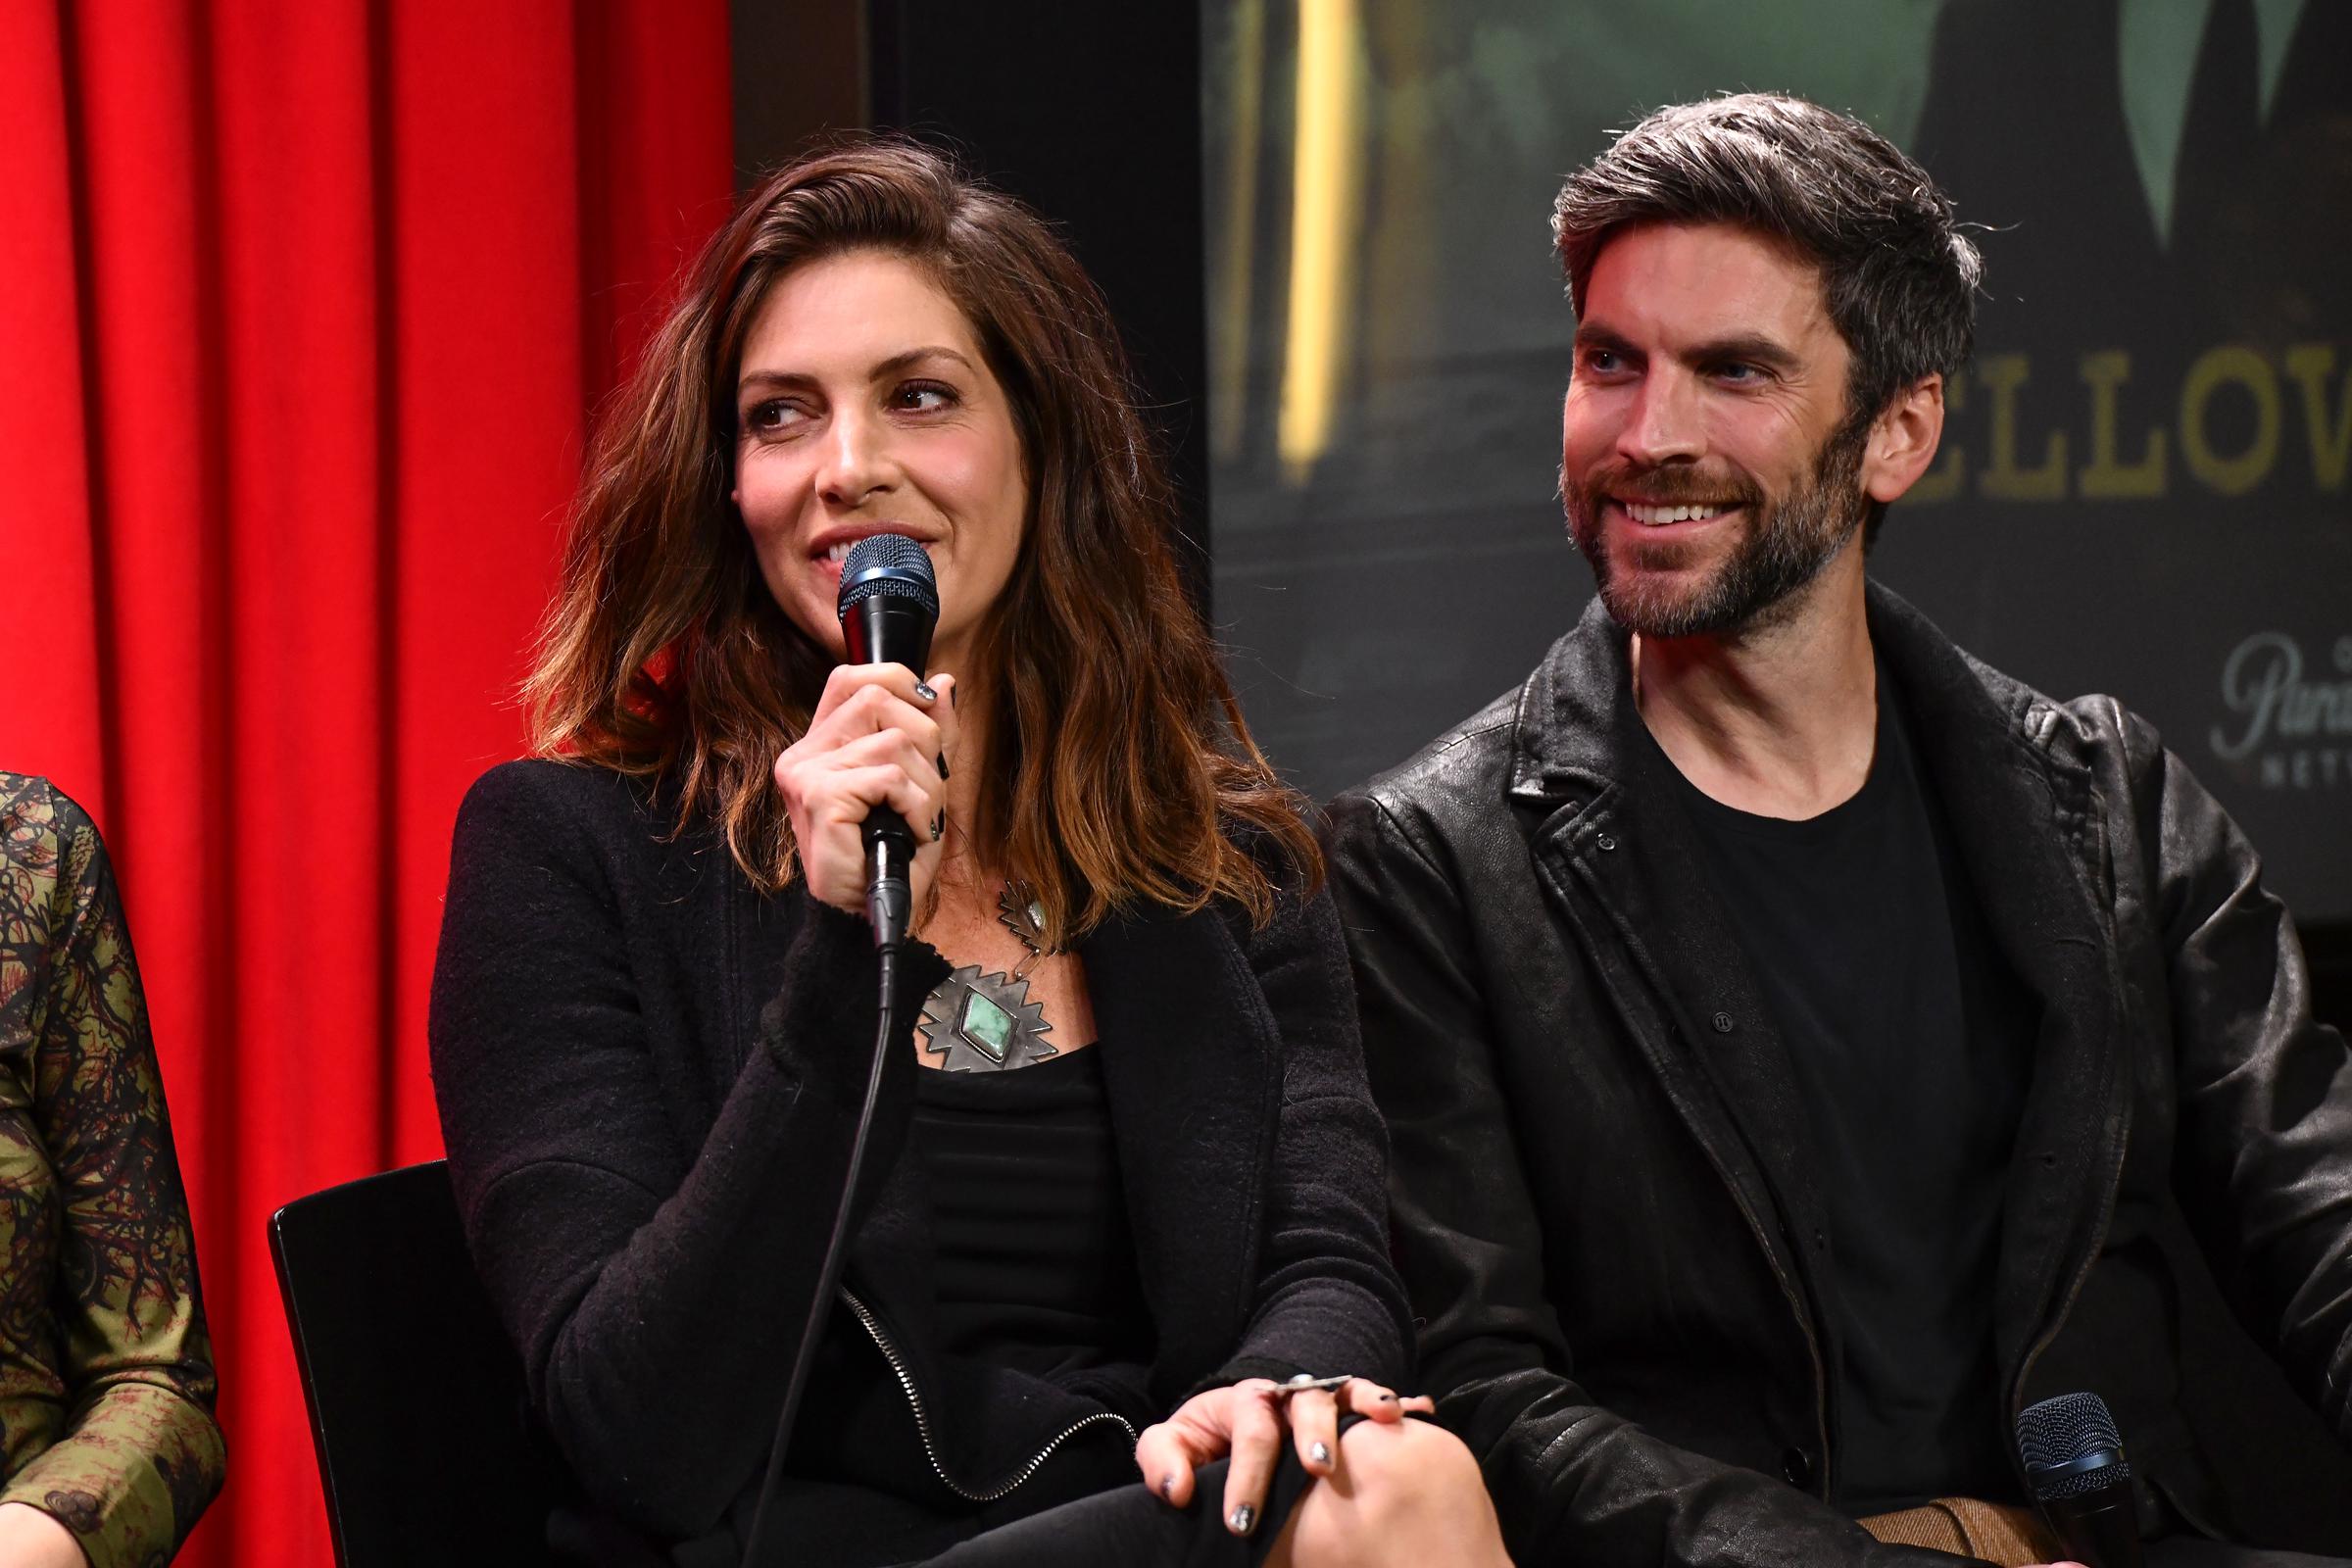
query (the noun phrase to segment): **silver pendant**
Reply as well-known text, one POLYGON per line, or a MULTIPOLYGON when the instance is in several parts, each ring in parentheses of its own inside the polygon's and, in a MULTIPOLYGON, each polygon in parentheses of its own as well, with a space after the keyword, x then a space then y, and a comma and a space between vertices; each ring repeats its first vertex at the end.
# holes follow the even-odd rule
POLYGON ((1045 914, 1041 904, 1032 895, 1027 883, 1007 880, 1000 890, 998 897, 999 922, 1014 935, 1027 952, 1010 972, 1012 980, 1023 980, 1034 963, 1048 955, 1044 929, 1045 914))
POLYGON ((987 976, 976 964, 958 967, 926 997, 918 1026, 925 1037, 925 1053, 940 1057, 940 1068, 960 1072, 1011 1070, 1060 1054, 1042 1038, 1053 1027, 1043 1020, 1043 1004, 1029 1002, 1027 980, 1001 973, 987 976))

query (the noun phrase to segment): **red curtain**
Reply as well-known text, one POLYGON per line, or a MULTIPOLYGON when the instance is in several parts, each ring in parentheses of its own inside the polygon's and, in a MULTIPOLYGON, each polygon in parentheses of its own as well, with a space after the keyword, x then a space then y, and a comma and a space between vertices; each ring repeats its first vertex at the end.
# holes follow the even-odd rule
POLYGON ((255 0, 220 7, 191 0, 36 2, 0 5, 0 617, 11 673, 0 693, 0 767, 49 774, 94 811, 114 850, 141 963, 193 1210, 230 1453, 229 1480, 183 1561, 253 1568, 330 1562, 309 1434, 264 1239, 266 1214, 297 1195, 439 1152, 423 1044, 423 1013, 454 808, 471 777, 520 746, 513 691, 547 589, 589 408, 610 387, 685 255, 724 216, 732 174, 725 0, 255 0))

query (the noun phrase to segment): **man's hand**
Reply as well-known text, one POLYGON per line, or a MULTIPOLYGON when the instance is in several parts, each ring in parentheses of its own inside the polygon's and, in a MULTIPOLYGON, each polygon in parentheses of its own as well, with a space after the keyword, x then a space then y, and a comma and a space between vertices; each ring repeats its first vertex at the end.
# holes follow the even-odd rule
POLYGON ((1316 1478, 1331 1475, 1338 1455, 1338 1421, 1343 1409, 1385 1424, 1400 1420, 1406 1410, 1434 1411, 1434 1401, 1423 1396, 1400 1399, 1393 1391, 1359 1377, 1336 1391, 1312 1389, 1289 1393, 1267 1379, 1251 1379, 1195 1396, 1165 1420, 1144 1431, 1135 1453, 1146 1484, 1172 1505, 1185 1506, 1192 1500, 1195 1468, 1231 1453, 1221 1511, 1230 1532, 1247 1537, 1255 1528, 1276 1467, 1286 1428, 1302 1466, 1316 1478))

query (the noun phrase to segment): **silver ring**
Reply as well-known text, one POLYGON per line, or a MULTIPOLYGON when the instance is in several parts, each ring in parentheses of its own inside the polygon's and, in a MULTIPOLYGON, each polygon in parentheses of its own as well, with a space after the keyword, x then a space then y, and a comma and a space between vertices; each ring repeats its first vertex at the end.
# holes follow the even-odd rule
POLYGON ((1336 1392, 1354 1380, 1354 1374, 1341 1374, 1318 1378, 1301 1372, 1277 1385, 1275 1391, 1278 1396, 1286 1399, 1292 1395, 1312 1390, 1336 1392))

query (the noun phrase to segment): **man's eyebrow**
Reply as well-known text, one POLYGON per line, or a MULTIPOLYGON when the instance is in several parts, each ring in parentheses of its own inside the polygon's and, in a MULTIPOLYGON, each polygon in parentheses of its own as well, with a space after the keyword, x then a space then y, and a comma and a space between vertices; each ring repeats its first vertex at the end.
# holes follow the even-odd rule
MULTIPOLYGON (((1784 374, 1801 368, 1799 357, 1774 338, 1761 334, 1750 333, 1710 340, 1682 351, 1679 357, 1689 364, 1709 365, 1736 362, 1751 363, 1784 374)), ((1601 321, 1580 326, 1574 339, 1579 350, 1600 350, 1636 359, 1647 358, 1622 334, 1601 321)))
POLYGON ((1759 334, 1742 334, 1699 344, 1687 351, 1683 357, 1690 363, 1703 365, 1737 362, 1750 363, 1777 371, 1789 371, 1802 368, 1799 357, 1775 339, 1759 334))
POLYGON ((1579 349, 1596 348, 1616 353, 1630 355, 1638 353, 1623 335, 1603 323, 1579 323, 1574 342, 1579 349))
MULTIPOLYGON (((923 345, 896 354, 875 365, 869 372, 869 380, 879 381, 935 359, 951 361, 968 370, 974 369, 969 358, 954 348, 943 345, 923 345)), ((764 369, 751 369, 739 377, 738 394, 758 389, 791 388, 812 384, 816 378, 808 374, 764 369)))

